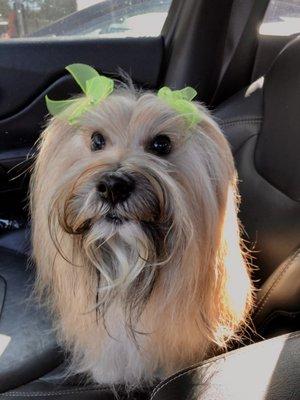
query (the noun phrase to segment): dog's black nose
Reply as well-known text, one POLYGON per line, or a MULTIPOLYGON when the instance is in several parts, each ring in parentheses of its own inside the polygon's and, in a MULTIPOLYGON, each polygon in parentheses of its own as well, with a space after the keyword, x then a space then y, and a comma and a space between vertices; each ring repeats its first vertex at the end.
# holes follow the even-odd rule
POLYGON ((97 188, 101 198, 106 200, 113 204, 125 201, 130 195, 134 189, 134 180, 130 176, 123 174, 114 173, 110 173, 102 177, 101 181, 98 184, 97 188))

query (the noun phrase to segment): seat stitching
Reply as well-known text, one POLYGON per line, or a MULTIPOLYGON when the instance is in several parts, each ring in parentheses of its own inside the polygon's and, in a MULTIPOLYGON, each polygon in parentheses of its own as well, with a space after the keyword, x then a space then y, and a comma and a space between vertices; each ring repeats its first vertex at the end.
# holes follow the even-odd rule
POLYGON ((87 392, 92 391, 104 391, 108 389, 109 388, 99 388, 96 387, 92 388, 79 388, 70 390, 70 389, 63 390, 50 392, 15 392, 0 394, 0 397, 16 397, 20 396, 31 397, 44 396, 63 395, 74 394, 87 391, 87 392))
POLYGON ((249 124, 259 124, 262 120, 262 118, 258 118, 260 119, 241 119, 235 120, 221 121, 219 124, 221 127, 229 125, 240 124, 244 124, 242 123, 249 124))
MULTIPOLYGON (((178 375, 177 375, 170 380, 166 382, 161 386, 154 390, 150 398, 150 400, 153 400, 154 398, 163 388, 177 379, 185 375, 189 375, 191 373, 195 371, 195 369, 191 369, 191 370, 186 371, 178 375)), ((197 367, 196 369, 200 368, 201 367, 197 367)))
POLYGON ((257 306, 259 306, 269 291, 277 280, 279 277, 280 279, 281 274, 285 272, 286 270, 290 265, 290 264, 294 262, 300 254, 300 248, 294 252, 292 256, 288 257, 282 264, 282 267, 279 266, 277 270, 274 271, 274 278, 272 281, 270 278, 270 281, 268 285, 268 287, 264 296, 257 302, 257 306), (278 274, 275 273, 278 272, 278 274))
POLYGON ((240 119, 242 120, 232 120, 224 121, 220 122, 220 125, 235 124, 240 124, 244 123, 248 124, 246 123, 255 124, 259 123, 263 120, 259 119, 255 120, 246 120, 240 119))
POLYGON ((233 122, 230 122, 222 124, 220 124, 220 127, 224 129, 235 126, 247 126, 245 125, 252 126, 259 126, 260 124, 260 122, 254 121, 253 122, 249 121, 237 121, 233 122))
MULTIPOLYGON (((166 386, 170 383, 181 377, 185 375, 188 375, 204 366, 207 366, 212 364, 216 361, 220 360, 221 358, 225 358, 225 354, 222 355, 222 356, 215 359, 211 361, 207 361, 200 364, 202 365, 195 366, 191 366, 189 370, 185 371, 178 375, 174 376, 174 377, 155 389, 154 390, 149 400, 153 400, 156 395, 166 386)), ((292 334, 286 339, 286 341, 292 339, 300 337, 300 331, 297 332, 292 334)), ((233 356, 237 353, 236 352, 235 350, 232 354, 227 353, 226 357, 228 358, 233 356)))
POLYGON ((227 118, 222 119, 221 117, 216 117, 222 122, 223 120, 226 124, 226 122, 237 121, 252 121, 261 120, 264 118, 261 116, 246 116, 242 117, 236 116, 238 117, 234 117, 226 119, 227 118))
POLYGON ((285 265, 284 265, 282 270, 271 286, 268 290, 265 296, 259 301, 258 306, 260 303, 260 305, 255 313, 255 317, 261 313, 274 290, 281 280, 284 275, 288 270, 293 263, 300 255, 300 249, 296 251, 296 252, 285 265))

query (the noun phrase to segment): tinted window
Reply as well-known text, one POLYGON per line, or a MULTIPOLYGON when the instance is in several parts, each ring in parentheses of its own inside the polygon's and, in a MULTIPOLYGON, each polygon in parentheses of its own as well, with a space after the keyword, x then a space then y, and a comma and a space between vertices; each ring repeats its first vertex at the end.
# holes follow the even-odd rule
POLYGON ((168 12, 171 0, 0 0, 0 37, 5 39, 22 37, 69 36, 118 37, 158 36, 160 33, 168 12))
POLYGON ((268 7, 263 21, 260 27, 259 33, 266 35, 283 36, 287 36, 298 33, 300 32, 300 0, 271 0, 268 7))

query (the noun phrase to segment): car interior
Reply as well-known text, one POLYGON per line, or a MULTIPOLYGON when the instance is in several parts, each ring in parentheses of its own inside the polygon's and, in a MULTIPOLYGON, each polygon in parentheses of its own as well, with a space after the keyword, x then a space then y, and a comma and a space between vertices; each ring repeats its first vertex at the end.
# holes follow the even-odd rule
MULTIPOLYGON (((172 0, 160 35, 153 37, 94 37, 80 35, 32 37, 0 40, 0 397, 47 399, 108 399, 121 398, 161 400, 222 399, 300 399, 300 120, 300 31, 285 35, 259 34, 258 29, 271 5, 275 7, 280 1, 230 0, 172 0), (79 92, 64 66, 76 62, 89 64, 111 77, 120 78, 120 71, 128 72, 136 85, 145 89, 155 90, 164 85, 177 89, 189 85, 197 89, 198 99, 209 108, 230 143, 235 160, 241 200, 239 217, 243 228, 244 239, 252 254, 253 280, 256 290, 255 309, 252 316, 253 326, 245 342, 228 352, 190 367, 158 383, 156 387, 125 394, 122 387, 114 388, 100 387, 80 376, 66 376, 64 368, 66 355, 61 349, 51 328, 51 315, 30 298, 34 276, 34 266, 30 258, 30 217, 28 211, 28 186, 31 168, 35 155, 35 144, 46 122, 47 112, 44 100, 46 94, 55 99, 64 99, 79 92)), ((298 4, 300 22, 300 1, 281 2, 298 4)))

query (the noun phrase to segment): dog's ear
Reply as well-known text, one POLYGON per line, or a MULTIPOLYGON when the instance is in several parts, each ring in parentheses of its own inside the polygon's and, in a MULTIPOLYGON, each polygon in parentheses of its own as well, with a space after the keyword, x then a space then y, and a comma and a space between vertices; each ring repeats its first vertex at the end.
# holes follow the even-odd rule
POLYGON ((220 345, 224 345, 227 338, 233 338, 235 333, 247 323, 246 319, 252 306, 252 287, 250 277, 249 264, 247 260, 247 253, 246 248, 240 236, 240 224, 237 216, 238 206, 238 199, 235 181, 229 186, 227 197, 222 210, 219 230, 220 240, 215 263, 216 273, 214 300, 214 305, 215 309, 213 314, 217 315, 218 327, 216 330, 217 334, 216 340, 220 345))
MULTIPOLYGON (((206 110, 201 122, 190 138, 189 149, 184 160, 179 164, 185 204, 176 208, 186 210, 188 216, 184 219, 182 213, 175 224, 180 232, 179 236, 181 240, 177 240, 181 245, 178 253, 181 257, 179 267, 173 261, 170 265, 170 269, 160 271, 164 291, 157 296, 161 304, 166 304, 166 298, 172 299, 172 303, 170 315, 176 315, 177 324, 180 328, 177 335, 170 328, 171 323, 169 317, 159 318, 157 324, 177 354, 193 359, 191 354, 187 355, 186 344, 182 339, 189 340, 190 348, 201 357, 209 355, 216 348, 226 348, 231 339, 240 338, 239 330, 246 322, 247 315, 252 303, 252 288, 247 264, 240 236, 240 229, 237 215, 238 201, 233 157, 226 139, 206 110), (190 222, 185 228, 184 221, 190 222), (166 297, 166 287, 169 293, 166 297), (159 299, 164 298, 164 303, 159 299)), ((159 304, 155 311, 159 310, 159 304)))
POLYGON ((205 155, 210 178, 205 180, 210 190, 202 190, 201 196, 205 199, 203 210, 203 218, 206 219, 205 230, 202 234, 202 243, 198 243, 199 263, 193 268, 201 270, 205 278, 198 277, 198 293, 202 290, 204 294, 202 298, 203 320, 197 323, 204 325, 207 338, 222 347, 226 347, 227 341, 234 338, 241 327, 245 326, 247 317, 252 306, 252 287, 246 249, 240 236, 240 224, 238 218, 239 197, 236 183, 237 179, 232 154, 228 142, 208 112, 200 106, 200 109, 204 112, 202 120, 199 125, 199 133, 209 138, 207 150, 205 155))

